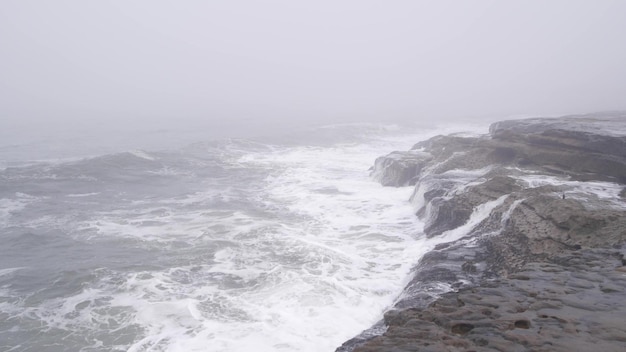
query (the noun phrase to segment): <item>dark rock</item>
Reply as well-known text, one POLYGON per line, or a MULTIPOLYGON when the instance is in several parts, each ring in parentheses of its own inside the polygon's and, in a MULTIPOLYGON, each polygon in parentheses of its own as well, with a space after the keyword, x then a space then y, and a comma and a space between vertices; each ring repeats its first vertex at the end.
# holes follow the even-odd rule
POLYGON ((451 328, 451 332, 454 334, 461 335, 465 335, 475 328, 476 327, 472 324, 468 323, 456 323, 458 324, 454 324, 451 328))
POLYGON ((584 271, 591 273, 586 285, 571 285, 571 267, 551 264, 525 266, 522 271, 531 280, 512 280, 500 279, 474 287, 469 287, 445 294, 438 300, 427 307, 418 309, 413 308, 386 314, 384 318, 389 330, 358 347, 353 351, 438 351, 455 350, 450 346, 463 346, 463 350, 490 351, 569 351, 588 350, 621 351, 626 341, 626 326, 623 319, 626 309, 622 302, 626 297, 626 280, 618 280, 612 273, 619 260, 610 256, 610 249, 586 250, 581 257, 584 271), (597 280, 603 282, 601 286, 594 285, 597 280), (601 265, 596 265, 599 258, 601 265))
POLYGON ((446 231, 456 228, 464 224, 472 213, 473 207, 471 203, 459 198, 447 199, 440 197, 431 200, 431 205, 433 209, 432 215, 425 225, 425 232, 431 237, 439 235, 446 231))
POLYGON ((392 310, 386 313, 378 334, 363 334, 342 351, 521 351, 622 350, 626 340, 625 307, 626 291, 626 186, 619 191, 612 185, 614 196, 598 196, 585 190, 587 181, 626 184, 626 113, 577 116, 553 119, 512 120, 495 123, 490 128, 490 135, 481 137, 439 136, 416 144, 410 152, 380 158, 374 170, 375 177, 384 183, 396 186, 416 184, 411 200, 425 223, 424 232, 427 237, 446 236, 446 241, 424 256, 413 270, 412 278, 392 310), (486 204, 491 204, 488 213, 482 213, 486 204))
POLYGON ((530 322, 527 320, 518 320, 514 322, 514 324, 515 328, 528 329, 530 328, 530 322))
POLYGON ((411 151, 407 152, 392 152, 386 156, 377 158, 372 173, 372 177, 378 181, 384 186, 393 186, 397 187, 401 186, 414 185, 423 166, 433 158, 430 154, 416 151, 411 151))

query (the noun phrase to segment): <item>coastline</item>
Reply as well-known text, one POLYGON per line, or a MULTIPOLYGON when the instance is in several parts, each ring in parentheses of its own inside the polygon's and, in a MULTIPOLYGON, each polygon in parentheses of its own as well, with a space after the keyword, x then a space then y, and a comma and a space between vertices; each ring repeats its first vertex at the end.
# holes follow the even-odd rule
POLYGON ((538 118, 492 123, 489 134, 481 137, 438 136, 417 144, 409 151, 392 153, 377 160, 372 175, 385 186, 416 186, 411 200, 419 216, 425 221, 425 236, 441 239, 441 244, 422 258, 413 271, 413 277, 394 306, 376 326, 342 345, 336 351, 439 351, 462 350, 501 351, 529 350, 562 351, 593 347, 608 351, 620 350, 626 340, 626 326, 621 304, 626 296, 626 266, 624 243, 626 239, 626 113, 603 113, 557 118, 538 118))

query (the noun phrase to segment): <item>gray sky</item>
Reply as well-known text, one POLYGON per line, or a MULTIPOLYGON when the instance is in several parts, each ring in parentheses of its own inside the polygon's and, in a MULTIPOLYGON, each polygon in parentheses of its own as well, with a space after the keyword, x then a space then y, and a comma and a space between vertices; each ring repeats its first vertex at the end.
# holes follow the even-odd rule
POLYGON ((574 0, 508 1, 209 1, 63 1, 3 0, 0 4, 0 120, 15 122, 83 120, 178 121, 197 119, 328 121, 384 120, 519 114, 553 114, 626 108, 626 1, 574 0))

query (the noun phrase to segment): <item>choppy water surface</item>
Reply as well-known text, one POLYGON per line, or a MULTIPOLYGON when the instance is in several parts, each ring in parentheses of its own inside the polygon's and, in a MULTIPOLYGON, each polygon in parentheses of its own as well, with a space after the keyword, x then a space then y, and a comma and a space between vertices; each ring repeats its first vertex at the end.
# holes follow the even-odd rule
POLYGON ((376 157, 394 150, 403 150, 437 131, 401 129, 369 124, 328 126, 315 130, 314 136, 275 143, 262 143, 249 140, 228 140, 193 144, 185 148, 160 151, 130 151, 68 161, 15 163, 0 172, 0 351, 330 351, 380 318, 382 312, 400 294, 410 268, 428 247, 419 237, 421 226, 408 202, 411 188, 383 188, 369 178, 368 170, 376 157))

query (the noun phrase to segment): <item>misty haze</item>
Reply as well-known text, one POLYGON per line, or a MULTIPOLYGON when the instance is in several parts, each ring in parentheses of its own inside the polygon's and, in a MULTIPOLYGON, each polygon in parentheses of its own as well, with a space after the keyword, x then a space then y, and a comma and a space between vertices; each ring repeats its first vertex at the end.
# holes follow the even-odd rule
POLYGON ((273 1, 8 1, 0 2, 0 351, 395 351, 469 349, 496 351, 524 348, 560 351, 597 349, 618 351, 626 336, 623 314, 626 206, 626 1, 273 1), (490 310, 488 318, 469 290, 479 291, 490 310), (508 297, 527 307, 523 312, 508 297), (447 305, 467 300, 466 307, 447 305))

